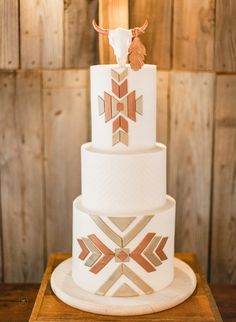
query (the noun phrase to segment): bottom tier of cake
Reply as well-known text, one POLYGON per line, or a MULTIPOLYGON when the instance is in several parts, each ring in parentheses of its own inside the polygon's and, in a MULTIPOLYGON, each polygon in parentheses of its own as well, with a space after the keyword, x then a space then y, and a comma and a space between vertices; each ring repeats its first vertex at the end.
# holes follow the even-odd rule
POLYGON ((150 294, 164 288, 170 284, 173 279, 174 241, 175 219, 175 202, 173 198, 167 196, 165 205, 154 212, 146 214, 142 213, 134 215, 121 216, 97 214, 84 209, 81 204, 81 196, 74 201, 73 210, 73 243, 72 276, 74 282, 82 288, 92 293, 104 296, 114 296, 119 297, 136 296, 144 294, 150 294))

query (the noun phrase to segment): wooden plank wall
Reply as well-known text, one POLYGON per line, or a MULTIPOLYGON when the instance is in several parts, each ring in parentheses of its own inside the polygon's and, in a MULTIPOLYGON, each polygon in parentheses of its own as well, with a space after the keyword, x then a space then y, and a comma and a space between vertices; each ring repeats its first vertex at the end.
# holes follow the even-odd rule
POLYGON ((118 26, 133 27, 142 23, 146 17, 150 20, 147 32, 141 37, 147 48, 147 62, 158 65, 157 82, 157 139, 168 145, 168 192, 177 200, 176 229, 176 251, 195 251, 206 273, 212 282, 236 283, 236 178, 235 174, 236 154, 236 116, 235 111, 236 89, 236 0, 65 0, 0 0, 0 197, 0 280, 7 282, 32 282, 40 280, 49 253, 55 251, 71 251, 72 200, 80 193, 80 145, 90 139, 89 104, 89 65, 100 62, 105 63, 114 62, 114 55, 105 36, 100 36, 98 49, 98 37, 90 23, 93 17, 105 27, 114 28, 118 26))

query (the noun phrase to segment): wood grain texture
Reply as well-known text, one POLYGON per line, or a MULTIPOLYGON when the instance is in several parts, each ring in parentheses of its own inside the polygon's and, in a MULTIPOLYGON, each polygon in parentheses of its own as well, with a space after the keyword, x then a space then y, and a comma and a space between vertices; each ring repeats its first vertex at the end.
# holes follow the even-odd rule
POLYGON ((72 230, 72 202, 80 193, 80 171, 81 173, 80 150, 81 144, 89 140, 89 118, 88 85, 88 71, 84 70, 67 70, 65 71, 43 71, 43 98, 44 120, 45 146, 45 164, 46 186, 46 204, 47 236, 47 254, 53 251, 66 250, 71 250, 72 230))
MULTIPOLYGON (((3 283, 4 274, 3 267, 3 235, 2 218, 2 214, 1 197, 0 200, 0 283, 3 283)), ((1 169, 0 171, 0 188, 1 186, 1 169)))
POLYGON ((220 75, 217 79, 216 111, 215 116, 215 137, 214 160, 213 202, 212 223, 212 238, 211 281, 219 283, 236 283, 236 268, 235 264, 236 244, 236 111, 235 107, 236 95, 236 75, 220 75))
POLYGON ((21 38, 21 67, 26 69, 39 68, 59 68, 63 67, 63 0, 55 0, 51 1, 45 0, 20 0, 20 14, 21 20, 20 24, 21 26, 20 30, 21 38))
POLYGON ((212 292, 220 312, 222 316, 223 321, 226 322, 233 322, 235 321, 236 313, 236 304, 235 306, 236 300, 236 285, 234 285, 210 284, 210 288, 212 292))
MULTIPOLYGON (((105 28, 114 29, 118 27, 129 28, 128 15, 129 17, 128 10, 128 0, 99 0, 99 25, 105 28)), ((112 47, 109 44, 108 37, 104 35, 99 35, 99 58, 100 64, 116 63, 116 61, 112 47)))
POLYGON ((216 0, 216 24, 215 47, 215 67, 216 71, 236 72, 236 0, 216 0))
POLYGON ((164 143, 166 146, 168 142, 168 128, 169 110, 168 112, 169 106, 169 72, 165 71, 158 71, 157 74, 157 116, 156 114, 157 120, 157 142, 159 142, 164 143))
POLYGON ((173 36, 173 66, 175 69, 196 70, 212 70, 214 66, 214 33, 215 7, 214 0, 178 0, 174 2, 173 36))
POLYGON ((0 136, 1 140, 0 147, 1 187, 1 197, 4 255, 4 282, 19 282, 38 281, 43 273, 44 259, 44 222, 43 218, 44 204, 43 188, 42 131, 42 117, 41 102, 40 73, 17 72, 17 74, 13 73, 0 73, 0 104, 1 108, 0 119, 0 136))
POLYGON ((130 27, 141 26, 147 17, 149 24, 145 33, 145 34, 140 37, 141 41, 145 44, 147 52, 147 56, 145 60, 146 63, 156 64, 158 68, 165 69, 169 69, 171 66, 171 30, 172 8, 172 0, 130 0, 129 13, 130 27))
POLYGON ((35 301, 39 287, 39 284, 30 284, 0 284, 0 322, 24 322, 28 321, 32 311, 35 301))
POLYGON ((18 0, 0 0, 0 69, 17 69, 19 66, 19 31, 18 8, 18 0))
POLYGON ((84 68, 98 63, 98 38, 97 33, 92 26, 92 19, 98 20, 98 0, 86 1, 88 0, 65 0, 64 3, 64 11, 65 39, 65 67, 68 68, 74 67, 72 68, 84 68))
POLYGON ((170 139, 168 163, 168 188, 170 195, 176 199, 176 251, 194 251, 198 256, 205 273, 207 269, 208 253, 208 242, 210 210, 211 180, 212 144, 212 134, 214 94, 214 84, 215 78, 214 74, 207 73, 171 72, 170 107, 170 139))
MULTIPOLYGON (((198 261, 194 255, 189 253, 182 254, 177 252, 176 257, 184 261, 193 268, 196 274, 198 286, 191 297, 180 305, 170 309, 157 313, 140 316, 126 316, 125 321, 141 322, 145 321, 156 322, 191 322, 195 321, 222 322, 219 312, 203 274, 199 266, 198 261)), ((89 313, 73 308, 58 300, 51 289, 49 280, 53 269, 64 260, 70 257, 72 254, 64 254, 58 253, 51 256, 37 297, 36 302, 31 315, 30 322, 43 321, 86 321, 124 321, 124 316, 108 316, 89 313)))

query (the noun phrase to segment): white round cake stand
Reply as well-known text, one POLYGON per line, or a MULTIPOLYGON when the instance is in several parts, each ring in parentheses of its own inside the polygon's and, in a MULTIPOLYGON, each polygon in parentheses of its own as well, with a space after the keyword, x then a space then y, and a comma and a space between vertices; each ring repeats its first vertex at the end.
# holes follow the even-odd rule
POLYGON ((185 301, 194 292, 197 283, 195 274, 191 268, 184 262, 176 258, 174 260, 174 280, 168 287, 150 295, 144 295, 132 297, 107 297, 93 294, 82 289, 73 281, 71 273, 72 259, 69 258, 57 266, 51 276, 51 285, 52 289, 58 298, 67 304, 78 309, 89 312, 106 315, 140 315, 153 313, 165 310, 173 307, 185 301))

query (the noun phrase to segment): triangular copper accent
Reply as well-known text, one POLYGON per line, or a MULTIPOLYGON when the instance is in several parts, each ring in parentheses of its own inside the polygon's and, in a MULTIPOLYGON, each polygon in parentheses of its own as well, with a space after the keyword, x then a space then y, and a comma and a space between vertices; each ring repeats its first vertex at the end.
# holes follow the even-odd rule
POLYGON ((123 232, 135 219, 135 217, 109 217, 109 219, 118 229, 119 227, 119 230, 123 232))
POLYGON ((115 292, 112 296, 115 297, 127 297, 138 296, 139 294, 128 285, 129 284, 123 283, 115 292))

